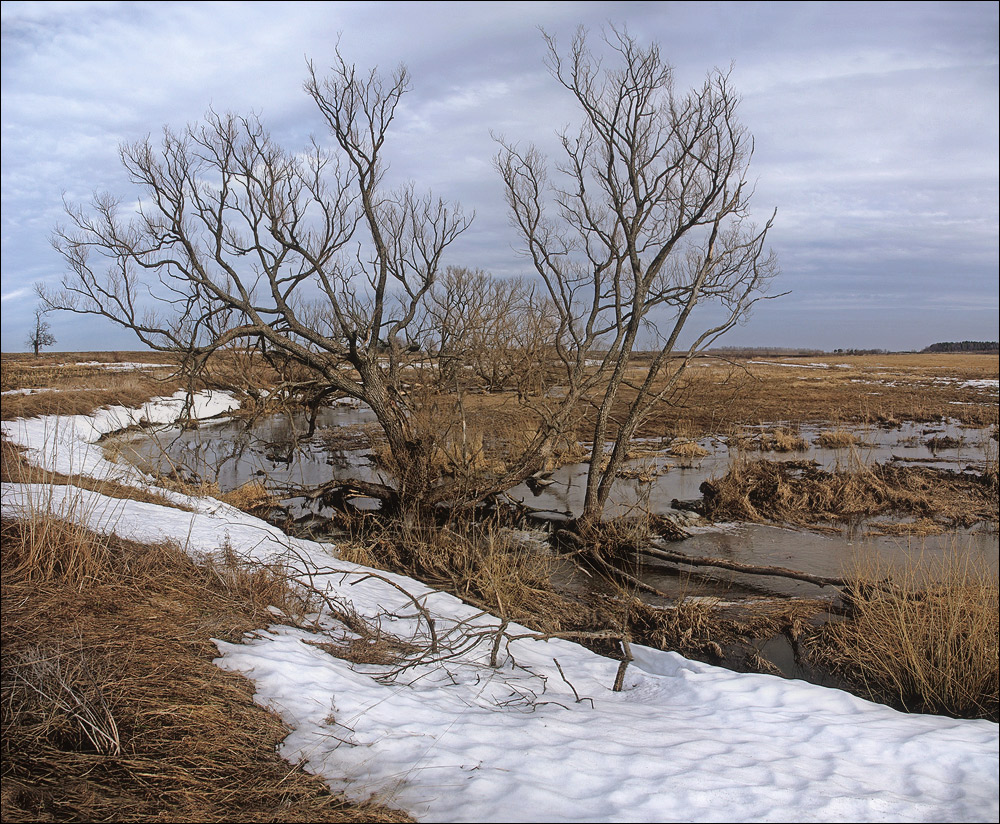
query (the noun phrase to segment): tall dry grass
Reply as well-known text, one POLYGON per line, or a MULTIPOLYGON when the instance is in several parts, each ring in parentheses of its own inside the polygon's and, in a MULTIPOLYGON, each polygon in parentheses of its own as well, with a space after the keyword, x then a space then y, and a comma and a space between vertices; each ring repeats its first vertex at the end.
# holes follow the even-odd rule
POLYGON ((376 525, 372 533, 338 545, 338 554, 345 560, 408 575, 456 595, 501 617, 546 631, 557 631, 576 624, 586 611, 576 609, 552 587, 554 558, 519 540, 517 534, 494 525, 457 522, 445 526, 401 521, 376 525))
POLYGON ((2 767, 3 789, 0 807, 3 821, 73 820, 82 821, 405 821, 405 815, 372 804, 354 805, 330 793, 324 782, 283 761, 275 750, 288 731, 276 716, 253 703, 253 685, 241 676, 224 672, 212 663, 218 653, 212 638, 238 641, 244 633, 273 621, 272 605, 293 616, 305 607, 280 568, 244 564, 230 551, 212 563, 197 564, 174 544, 148 546, 97 535, 66 523, 39 507, 23 518, 0 523, 2 563, 2 767))
POLYGON ((1000 658, 998 647, 998 585, 995 573, 966 553, 953 552, 933 562, 924 558, 901 573, 893 571, 891 588, 884 585, 889 573, 870 559, 852 574, 851 616, 845 621, 828 624, 822 632, 822 659, 865 690, 871 698, 905 708, 967 718, 986 718, 998 722, 998 662, 1000 658))

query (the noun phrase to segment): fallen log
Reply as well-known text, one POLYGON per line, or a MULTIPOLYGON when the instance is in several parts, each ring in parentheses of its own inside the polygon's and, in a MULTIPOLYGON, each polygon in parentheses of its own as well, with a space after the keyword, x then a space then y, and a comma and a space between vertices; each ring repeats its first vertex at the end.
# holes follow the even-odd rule
POLYGON ((710 566, 748 574, 783 577, 812 583, 821 587, 830 586, 843 587, 847 585, 847 581, 841 578, 820 576, 781 567, 754 565, 714 558, 689 556, 679 552, 648 546, 637 548, 640 553, 661 560, 694 566, 710 566))

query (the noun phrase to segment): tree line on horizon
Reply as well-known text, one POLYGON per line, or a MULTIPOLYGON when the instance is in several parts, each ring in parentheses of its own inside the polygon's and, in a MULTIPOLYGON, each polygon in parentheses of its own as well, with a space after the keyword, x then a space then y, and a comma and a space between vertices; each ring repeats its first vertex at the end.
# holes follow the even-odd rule
POLYGON ((922 353, 970 352, 1000 352, 1000 342, 996 341, 989 342, 979 341, 962 341, 960 342, 939 342, 931 345, 922 350, 922 353))

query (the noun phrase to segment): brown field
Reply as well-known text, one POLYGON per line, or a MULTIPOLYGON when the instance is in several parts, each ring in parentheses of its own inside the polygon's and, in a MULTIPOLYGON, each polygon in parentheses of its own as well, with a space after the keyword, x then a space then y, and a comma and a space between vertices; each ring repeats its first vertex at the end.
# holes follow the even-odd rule
POLYGON ((3 395, 1 416, 2 420, 43 415, 67 415, 88 414, 101 407, 118 404, 131 407, 138 406, 154 397, 171 395, 182 386, 174 374, 174 360, 158 353, 148 352, 82 352, 41 355, 37 358, 28 355, 4 354, 0 360, 0 390, 7 392, 18 390, 47 390, 32 393, 3 395), (139 363, 162 364, 163 368, 117 370, 114 365, 123 363, 139 363), (113 366, 97 365, 93 362, 113 366))
MULTIPOLYGON (((640 436, 681 435, 688 437, 724 433, 738 426, 766 423, 796 425, 807 423, 893 425, 903 421, 932 421, 950 417, 972 426, 996 425, 999 419, 996 390, 962 386, 962 382, 1000 379, 1000 359, 991 354, 890 354, 858 356, 843 355, 746 359, 703 357, 691 364, 679 391, 648 418, 640 436)), ((5 395, 3 401, 2 419, 43 414, 81 414, 109 403, 133 404, 175 391, 181 386, 172 368, 119 372, 88 364, 93 361, 109 364, 128 362, 174 364, 167 355, 149 352, 91 352, 42 355, 37 359, 28 355, 4 354, 0 363, 0 390, 45 389, 58 390, 28 395, 5 395)), ((466 411, 478 411, 484 418, 527 419, 531 417, 512 393, 478 394, 465 397, 466 411)), ((247 365, 216 359, 207 381, 220 388, 230 386, 249 371, 247 365)), ((273 380, 273 373, 258 366, 252 372, 263 384, 273 380)))
POLYGON ((1000 377, 1000 360, 994 355, 903 354, 872 356, 826 356, 761 358, 769 363, 737 362, 705 358, 694 363, 675 402, 654 414, 640 434, 653 436, 672 431, 693 435, 724 433, 737 426, 766 423, 794 425, 807 424, 862 424, 892 426, 903 421, 932 421, 950 417, 970 425, 985 426, 998 424, 997 392, 959 385, 965 381, 996 380, 1000 377), (828 368, 814 368, 813 364, 823 364, 828 368))

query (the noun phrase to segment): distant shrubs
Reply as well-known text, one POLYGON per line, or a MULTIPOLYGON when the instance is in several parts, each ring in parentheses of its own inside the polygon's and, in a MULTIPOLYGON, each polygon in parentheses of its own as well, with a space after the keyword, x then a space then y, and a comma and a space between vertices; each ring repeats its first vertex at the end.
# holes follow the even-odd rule
POLYGON ((1000 351, 1000 342, 994 341, 990 342, 980 341, 964 341, 960 342, 943 342, 935 343, 922 350, 922 353, 982 352, 987 353, 1000 351))

